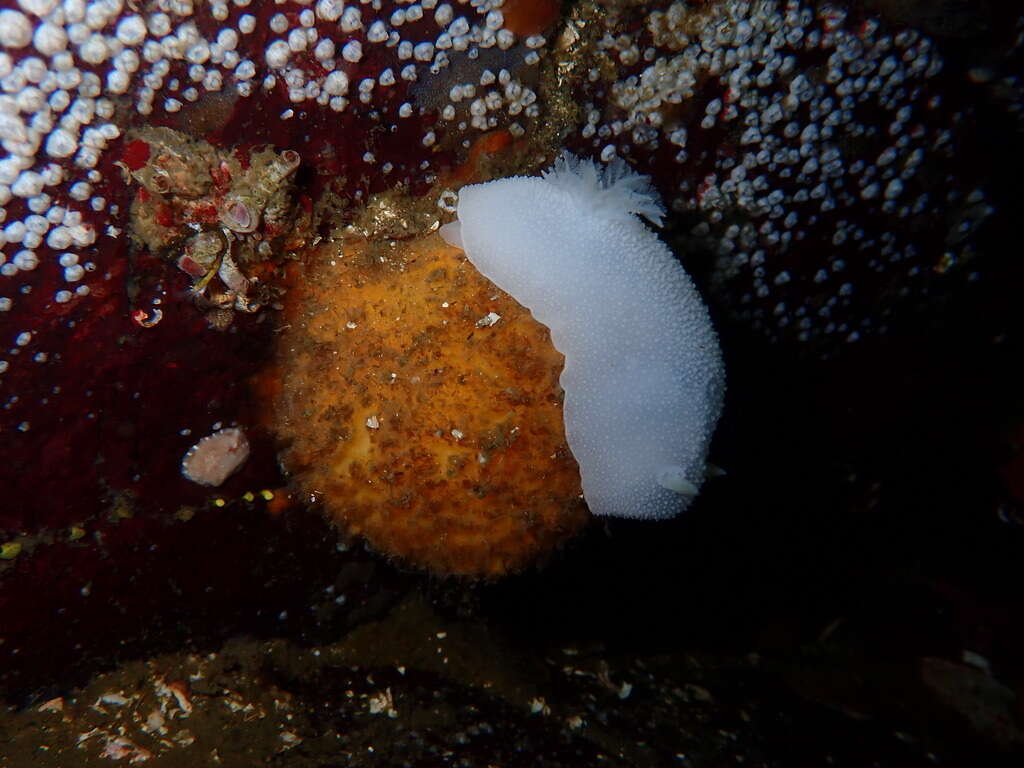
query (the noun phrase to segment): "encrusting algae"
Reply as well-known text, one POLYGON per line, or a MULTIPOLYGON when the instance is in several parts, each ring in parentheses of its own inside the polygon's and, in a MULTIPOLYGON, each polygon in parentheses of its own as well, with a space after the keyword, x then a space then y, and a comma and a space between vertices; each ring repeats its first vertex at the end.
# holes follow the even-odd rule
POLYGON ((320 503, 345 532, 364 538, 373 549, 437 574, 488 577, 523 569, 581 530, 589 515, 582 500, 578 467, 565 442, 559 382, 563 359, 550 342, 549 332, 520 305, 480 275, 460 252, 432 234, 410 240, 358 241, 323 246, 303 264, 297 264, 278 344, 278 367, 261 384, 271 401, 265 410, 283 446, 282 462, 299 488, 320 503))

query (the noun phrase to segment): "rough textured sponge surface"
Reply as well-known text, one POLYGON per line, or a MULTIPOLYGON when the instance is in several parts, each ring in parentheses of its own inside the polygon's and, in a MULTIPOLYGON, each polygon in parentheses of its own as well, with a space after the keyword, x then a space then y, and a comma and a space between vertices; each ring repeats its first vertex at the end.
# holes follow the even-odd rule
POLYGON ((565 392, 564 416, 568 443, 579 465, 585 497, 592 514, 633 518, 666 518, 684 509, 704 480, 708 445, 721 409, 725 377, 717 340, 705 307, 689 276, 669 249, 634 214, 659 222, 662 211, 644 178, 630 172, 621 161, 605 169, 564 155, 544 177, 515 177, 462 188, 458 210, 459 230, 447 232, 452 239, 458 239, 473 264, 551 330, 552 341, 567 360, 560 380, 565 392))
POLYGON ((480 275, 461 253, 434 235, 410 241, 349 242, 324 248, 294 278, 278 347, 279 368, 262 383, 272 425, 283 445, 282 461, 300 490, 319 501, 344 531, 364 538, 373 549, 432 572, 486 577, 520 569, 547 554, 581 529, 589 517, 582 501, 578 468, 564 440, 560 375, 563 359, 551 343, 548 330, 512 299, 480 275))

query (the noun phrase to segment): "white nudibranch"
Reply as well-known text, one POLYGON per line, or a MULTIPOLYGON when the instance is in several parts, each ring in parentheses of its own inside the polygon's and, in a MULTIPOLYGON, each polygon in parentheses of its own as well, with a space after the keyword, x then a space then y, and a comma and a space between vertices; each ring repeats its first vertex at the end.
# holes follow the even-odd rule
POLYGON ((564 422, 568 444, 579 465, 585 500, 593 514, 630 518, 668 518, 688 507, 705 478, 708 445, 721 410, 725 382, 718 342, 707 311, 693 283, 670 250, 634 213, 659 226, 665 213, 647 177, 636 174, 621 159, 603 168, 565 152, 542 177, 515 177, 465 187, 460 190, 456 221, 441 228, 443 239, 462 250, 481 273, 531 311, 534 317, 550 329, 553 344, 566 358, 560 382, 564 390, 564 422))

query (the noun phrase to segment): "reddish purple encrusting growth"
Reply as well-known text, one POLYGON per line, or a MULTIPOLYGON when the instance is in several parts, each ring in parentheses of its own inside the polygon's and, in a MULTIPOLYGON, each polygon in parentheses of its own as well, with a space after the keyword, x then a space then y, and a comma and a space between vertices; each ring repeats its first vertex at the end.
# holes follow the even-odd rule
MULTIPOLYGON (((491 3, 347 4, 334 0, 253 5, 245 0, 197 6, 186 0, 158 0, 139 12, 118 1, 21 0, 16 8, 4 9, 0 58, 0 134, 5 154, 0 163, 3 245, 0 269, 0 380, 4 389, 4 430, 13 459, 3 470, 22 494, 33 484, 16 481, 44 455, 47 473, 55 466, 54 448, 71 458, 82 444, 71 438, 118 401, 113 395, 99 406, 104 388, 117 386, 128 399, 148 404, 165 385, 183 411, 177 422, 161 413, 161 432, 208 428, 210 421, 235 418, 226 396, 246 370, 236 353, 218 354, 212 347, 222 343, 181 328, 192 319, 172 316, 187 287, 180 272, 154 263, 143 275, 138 268, 151 257, 129 253, 125 233, 129 200, 118 162, 134 173, 151 160, 147 143, 123 140, 124 127, 137 123, 183 127, 205 133, 224 146, 271 144, 295 155, 314 175, 357 203, 371 190, 403 185, 421 189, 435 180, 436 157, 482 131, 500 124, 518 125, 536 112, 536 95, 516 78, 537 63, 534 38, 524 42, 502 28, 502 15, 491 3), (188 387, 170 387, 171 375, 143 388, 137 372, 143 348, 154 366, 193 367, 188 387), (173 345, 155 343, 155 328, 185 340, 196 334, 195 363, 173 359, 173 345), (221 376, 224 366, 239 365, 230 387, 204 385, 210 359, 221 376), (460 63, 480 57, 496 62, 487 77, 460 63), (458 87, 452 110, 423 106, 458 87), (474 82, 452 82, 454 71, 474 82), (486 101, 480 79, 491 82, 486 101), (495 94, 511 87, 507 100, 495 94)), ((96 453, 104 467, 102 483, 91 469, 72 506, 51 498, 9 506, 46 513, 17 515, 11 526, 50 524, 89 515, 88 498, 98 505, 102 486, 124 487, 105 473, 124 471, 125 462, 109 455, 115 441, 96 453)), ((128 475, 153 476, 153 469, 137 459, 128 475)), ((220 215, 229 220, 247 212, 229 205, 220 215)), ((133 431, 146 422, 132 416, 133 431)))
MULTIPOLYGON (((184 128, 219 145, 251 147, 268 143, 296 155, 312 173, 311 195, 329 187, 357 204, 371 191, 399 186, 421 191, 434 182, 452 150, 468 148, 472 135, 501 125, 522 136, 524 122, 537 115, 536 93, 520 82, 539 62, 540 35, 521 40, 505 28, 497 0, 481 0, 465 5, 425 0, 421 3, 349 3, 327 0, 252 5, 246 0, 195 5, 189 0, 157 0, 138 13, 119 1, 20 0, 18 9, 4 10, 0 69, 3 85, 0 133, 7 155, 0 163, 0 190, 4 206, 4 274, 19 284, 3 291, 0 307, 21 316, 26 301, 15 295, 28 281, 47 293, 31 301, 74 305, 102 279, 107 265, 94 257, 122 233, 125 211, 113 159, 134 172, 150 159, 137 139, 120 148, 124 127, 136 124, 184 128), (52 279, 43 281, 28 275, 38 268, 52 279)), ((2 372, 31 354, 48 354, 44 337, 28 326, 16 334, 18 357, 0 362, 2 372)))
MULTIPOLYGON (((245 299, 253 275, 230 257, 206 264, 198 250, 171 255, 129 245, 129 209, 140 184, 126 179, 156 161, 151 143, 131 135, 132 129, 170 128, 235 154, 243 169, 263 145, 297 165, 307 203, 328 191, 355 210, 375 191, 396 188, 422 192, 480 133, 499 126, 521 136, 536 113, 537 35, 526 40, 504 29, 498 2, 346 3, 334 0, 270 3, 164 0, 129 5, 119 0, 20 0, 0 11, 0 429, 2 433, 0 543, 24 542, 16 559, 0 562, 0 612, 11 611, 0 624, 0 655, 14 663, 31 643, 38 618, 62 612, 101 625, 105 613, 75 602, 88 590, 98 605, 116 605, 116 581, 94 577, 112 562, 123 579, 174 578, 148 550, 177 536, 173 515, 209 505, 210 491, 181 477, 181 457, 197 438, 224 423, 259 423, 258 414, 247 414, 247 381, 268 355, 269 310, 240 315, 220 334, 194 308, 194 297, 213 265, 222 287, 245 299), (22 600, 27 585, 46 599, 22 600)), ((156 208, 153 219, 167 227, 220 225, 245 243, 265 234, 266 214, 244 201, 218 197, 209 224, 184 194, 156 208)), ((217 490, 228 500, 281 483, 267 435, 253 431, 251 458, 217 490)), ((210 584, 238 563, 226 553, 210 584)))

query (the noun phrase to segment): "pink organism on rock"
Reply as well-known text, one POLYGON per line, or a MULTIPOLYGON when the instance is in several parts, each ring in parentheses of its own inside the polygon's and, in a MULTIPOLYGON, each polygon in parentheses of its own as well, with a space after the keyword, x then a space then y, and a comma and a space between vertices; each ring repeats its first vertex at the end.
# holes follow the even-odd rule
POLYGON ((250 453, 250 445, 243 431, 239 428, 232 427, 219 430, 203 438, 188 450, 182 461, 182 473, 184 477, 198 484, 211 487, 218 487, 246 461, 250 453))

